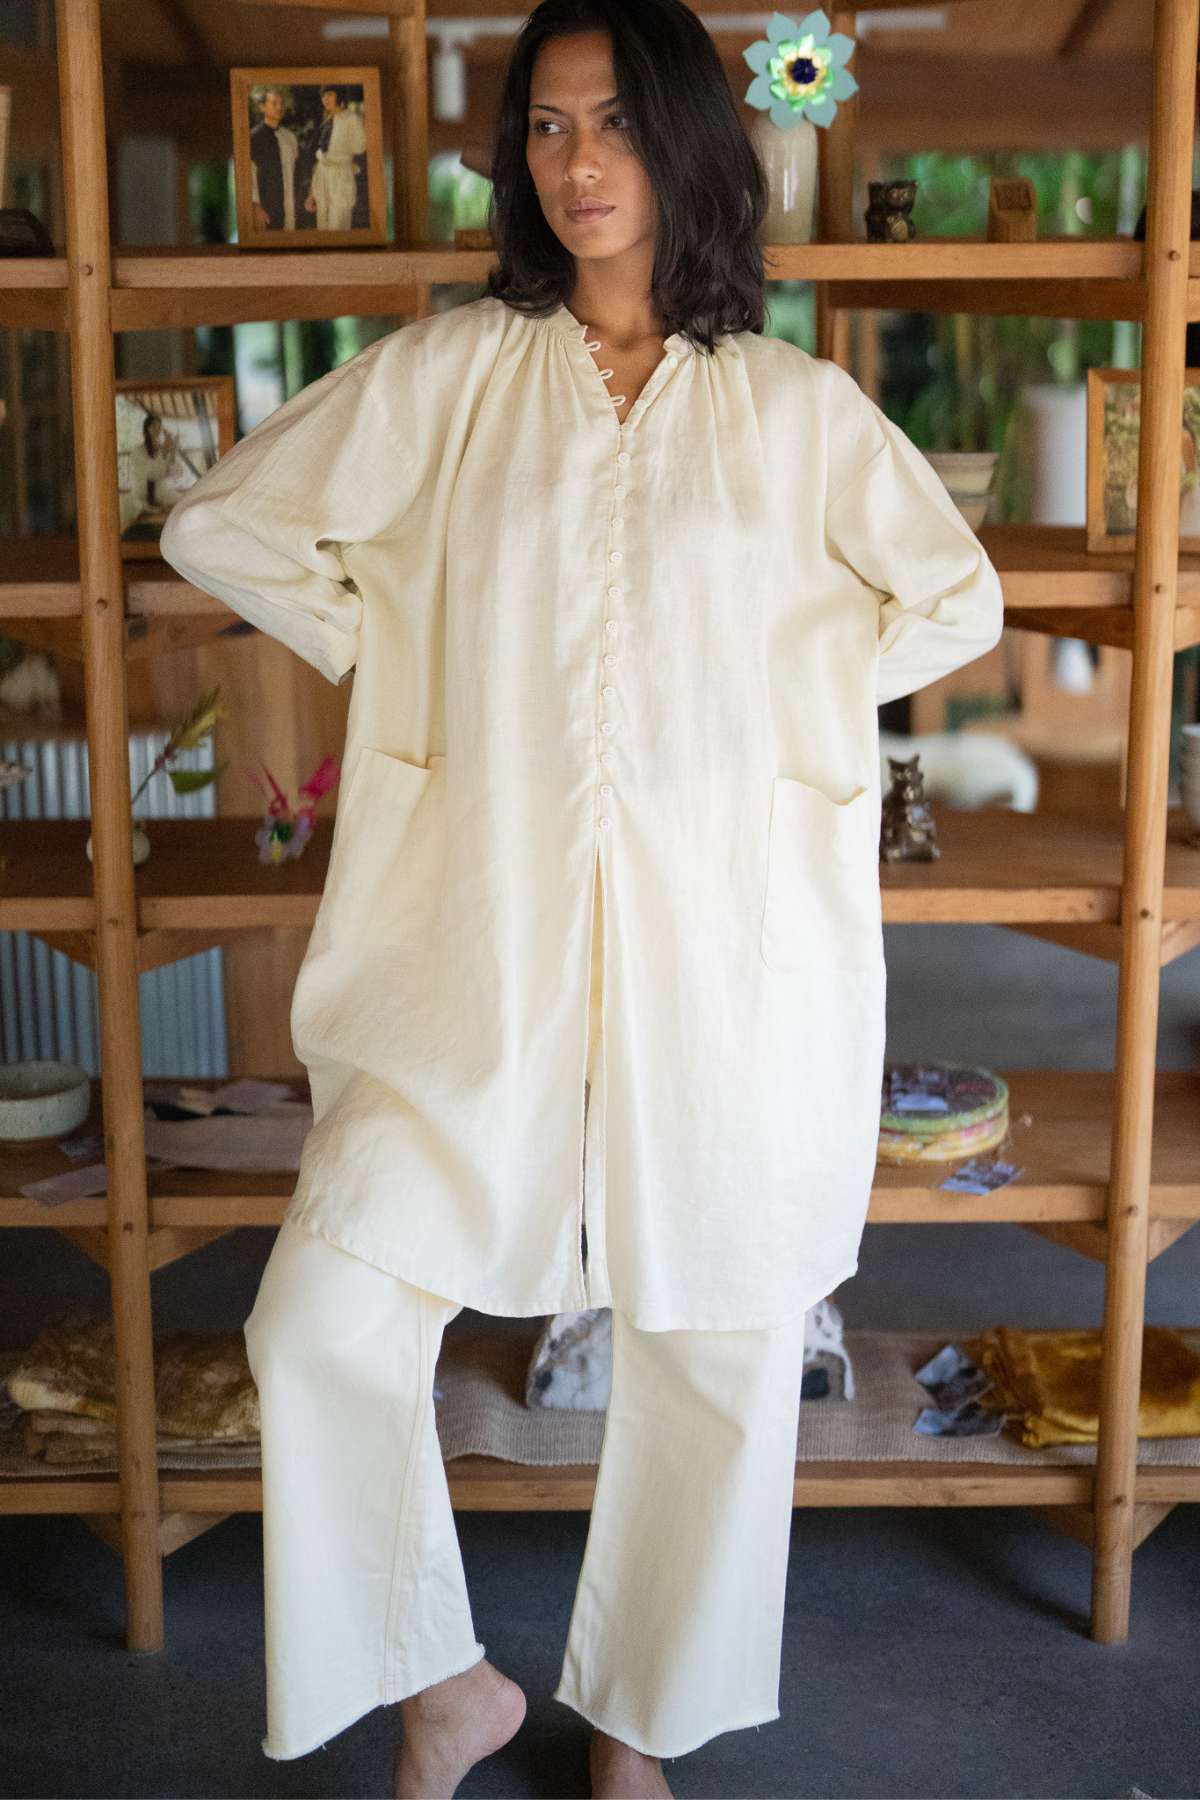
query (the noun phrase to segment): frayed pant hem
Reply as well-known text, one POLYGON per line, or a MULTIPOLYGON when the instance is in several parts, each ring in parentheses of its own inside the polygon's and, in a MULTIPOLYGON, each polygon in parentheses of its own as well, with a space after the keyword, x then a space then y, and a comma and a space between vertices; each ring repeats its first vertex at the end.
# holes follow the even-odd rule
POLYGON ((261 1740, 261 1750, 268 1759, 276 1761, 290 1761, 309 1754, 325 1745, 378 1707, 394 1704, 425 1688, 464 1672, 484 1659, 487 1649, 478 1642, 475 1647, 476 1653, 466 1663, 461 1662, 402 1694, 396 1694, 389 1691, 362 1706, 340 1722, 327 1726, 310 1741, 297 1748, 280 1749, 272 1747, 267 1737, 261 1740))
POLYGON ((672 1748, 665 1748, 653 1746, 633 1735, 616 1721, 603 1721, 565 1692, 561 1686, 553 1693, 553 1699, 570 1707, 594 1727, 645 1755, 668 1759, 689 1754, 714 1738, 727 1732, 754 1727, 778 1720, 782 1716, 779 1708, 765 1714, 760 1711, 746 1717, 737 1718, 718 1725, 698 1738, 672 1748))
POLYGON ((486 1649, 482 1643, 476 1642, 473 1652, 466 1661, 459 1661, 427 1680, 422 1680, 417 1686, 405 1688, 403 1692, 395 1691, 399 1684, 391 1680, 387 1685, 387 1693, 386 1704, 394 1704, 439 1683, 466 1672, 486 1658, 486 1649))
POLYGON ((263 1754, 272 1761, 290 1761, 306 1755, 326 1746, 329 1741, 338 1736, 386 1701, 381 1696, 360 1707, 351 1715, 336 1723, 332 1723, 319 1732, 312 1740, 294 1748, 281 1749, 272 1747, 268 1738, 262 1738, 261 1745, 263 1754))

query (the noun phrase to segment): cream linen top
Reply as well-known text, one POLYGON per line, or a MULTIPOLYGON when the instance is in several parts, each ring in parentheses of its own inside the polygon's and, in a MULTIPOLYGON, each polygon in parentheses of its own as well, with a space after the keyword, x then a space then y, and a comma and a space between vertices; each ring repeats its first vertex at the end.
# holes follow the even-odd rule
POLYGON ((287 1217, 385 1270, 476 1309, 519 1317, 612 1303, 643 1329, 763 1328, 798 1315, 854 1273, 876 1164, 886 993, 878 856, 880 788, 876 707, 966 664, 998 642, 1003 604, 997 573, 926 459, 839 366, 760 333, 726 334, 712 358, 676 333, 622 425, 592 337, 565 306, 534 320, 490 296, 403 326, 309 386, 224 455, 169 514, 161 550, 179 571, 339 683, 354 671, 329 873, 291 1003, 292 1041, 311 1078, 315 1114, 287 1217), (600 1019, 589 1018, 592 921, 601 897, 600 1019), (583 1178, 589 1023, 595 1042, 583 1178))

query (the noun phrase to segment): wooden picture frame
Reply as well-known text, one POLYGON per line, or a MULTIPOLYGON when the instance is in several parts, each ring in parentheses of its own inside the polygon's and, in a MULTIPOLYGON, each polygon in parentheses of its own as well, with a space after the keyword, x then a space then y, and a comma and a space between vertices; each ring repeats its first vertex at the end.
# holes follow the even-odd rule
POLYGON ((366 65, 350 67, 236 68, 229 70, 238 239, 240 246, 298 248, 337 245, 373 245, 387 242, 381 94, 378 68, 366 65), (319 139, 331 132, 335 142, 322 148, 319 139), (331 87, 339 98, 332 106, 325 96, 331 87))
MULTIPOLYGON (((1137 369, 1092 368, 1087 371, 1086 544, 1088 552, 1131 551, 1135 548, 1141 371, 1137 369)), ((1200 367, 1187 367, 1184 372, 1184 399, 1180 446, 1180 551, 1200 551, 1200 367)))
POLYGON ((233 376, 156 379, 130 378, 116 381, 118 488, 121 525, 121 553, 124 558, 158 557, 160 532, 173 503, 233 446, 235 431, 235 393, 233 376))

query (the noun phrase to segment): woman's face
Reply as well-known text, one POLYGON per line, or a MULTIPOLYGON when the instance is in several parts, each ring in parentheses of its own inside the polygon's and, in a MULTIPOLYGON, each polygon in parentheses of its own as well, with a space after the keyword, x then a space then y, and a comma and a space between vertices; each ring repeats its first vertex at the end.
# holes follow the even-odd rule
POLYGON ((657 211, 646 169, 630 144, 628 116, 618 106, 609 33, 593 31, 555 37, 542 46, 535 60, 531 77, 526 160, 547 222, 565 247, 577 258, 607 258, 653 238, 657 211), (587 198, 605 202, 612 210, 577 220, 568 213, 567 206, 587 198))

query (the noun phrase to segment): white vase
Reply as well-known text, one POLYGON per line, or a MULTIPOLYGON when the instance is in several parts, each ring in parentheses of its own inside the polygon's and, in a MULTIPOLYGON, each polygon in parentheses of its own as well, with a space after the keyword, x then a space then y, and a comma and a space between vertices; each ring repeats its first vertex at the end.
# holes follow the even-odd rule
MULTIPOLYGON (((140 866, 148 859, 151 849, 150 841, 144 827, 135 820, 131 827, 132 860, 135 866, 140 866)), ((91 833, 89 833, 86 842, 86 854, 89 861, 93 861, 93 846, 91 833)))
POLYGON ((770 189, 769 209, 758 231, 761 244, 810 242, 813 236, 818 175, 817 127, 803 115, 786 130, 774 124, 768 111, 760 111, 750 128, 751 139, 765 169, 770 189))

